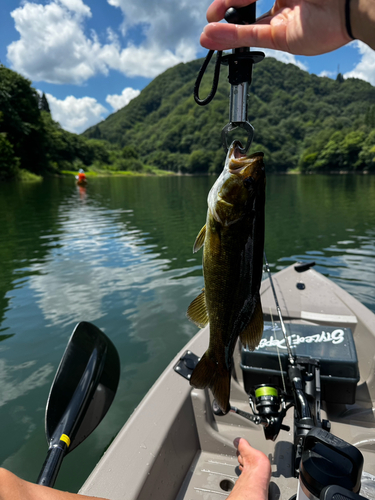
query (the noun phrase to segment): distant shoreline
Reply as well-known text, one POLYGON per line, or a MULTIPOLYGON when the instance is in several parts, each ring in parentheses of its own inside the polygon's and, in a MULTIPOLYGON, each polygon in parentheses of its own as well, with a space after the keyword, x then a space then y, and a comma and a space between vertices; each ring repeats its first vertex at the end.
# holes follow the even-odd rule
MULTIPOLYGON (((165 171, 156 169, 155 171, 147 172, 141 172, 121 171, 113 172, 109 171, 93 172, 85 172, 88 182, 91 179, 99 178, 120 177, 169 177, 174 176, 189 177, 219 175, 218 173, 200 173, 200 174, 165 171)), ((375 175, 375 170, 359 171, 342 170, 338 171, 332 170, 330 171, 321 171, 317 172, 313 171, 308 172, 292 171, 283 171, 285 172, 276 171, 268 172, 268 175, 304 175, 302 176, 325 175, 375 175)), ((49 174, 44 177, 27 172, 27 175, 21 175, 19 178, 10 180, 12 182, 39 182, 48 177, 69 178, 74 177, 74 181, 79 172, 71 171, 62 171, 61 173, 55 174, 49 174)), ((7 179, 2 182, 9 182, 7 179)))

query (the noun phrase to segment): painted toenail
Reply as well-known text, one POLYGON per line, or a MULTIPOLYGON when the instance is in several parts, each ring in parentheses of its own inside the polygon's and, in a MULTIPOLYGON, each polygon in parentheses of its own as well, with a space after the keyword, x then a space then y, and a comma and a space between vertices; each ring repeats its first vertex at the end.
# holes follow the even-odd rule
POLYGON ((236 448, 238 448, 239 442, 241 438, 239 437, 238 437, 234 439, 233 443, 236 448))

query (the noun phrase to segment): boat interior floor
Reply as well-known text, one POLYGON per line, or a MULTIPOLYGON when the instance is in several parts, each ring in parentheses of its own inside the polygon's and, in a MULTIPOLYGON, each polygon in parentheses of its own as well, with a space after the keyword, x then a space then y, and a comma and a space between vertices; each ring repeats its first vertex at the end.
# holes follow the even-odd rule
MULTIPOLYGON (((297 491, 297 480, 294 476, 293 433, 294 418, 293 407, 288 410, 282 423, 291 429, 281 430, 276 441, 266 440, 262 427, 232 412, 220 417, 212 412, 212 396, 209 390, 192 389, 188 381, 174 371, 174 367, 187 349, 201 357, 208 345, 210 327, 206 327, 191 339, 161 375, 119 433, 80 491, 82 494, 99 496, 113 500, 219 500, 228 496, 239 475, 238 463, 233 440, 237 437, 244 437, 256 448, 261 450, 270 458, 272 469, 270 500, 289 500, 297 491)), ((360 449, 364 456, 364 471, 375 475, 375 361, 375 327, 374 314, 334 283, 312 269, 299 273, 291 266, 274 275, 275 286, 285 322, 290 325, 315 325, 318 333, 329 328, 350 329, 356 348, 360 379, 356 387, 355 402, 342 404, 322 403, 321 418, 331 420, 331 433, 360 449)), ((251 413, 245 388, 244 371, 241 367, 241 350, 238 343, 234 353, 234 371, 231 384, 231 404, 243 411, 251 413)), ((265 320, 277 320, 277 314, 269 280, 262 282, 261 299, 265 320)))

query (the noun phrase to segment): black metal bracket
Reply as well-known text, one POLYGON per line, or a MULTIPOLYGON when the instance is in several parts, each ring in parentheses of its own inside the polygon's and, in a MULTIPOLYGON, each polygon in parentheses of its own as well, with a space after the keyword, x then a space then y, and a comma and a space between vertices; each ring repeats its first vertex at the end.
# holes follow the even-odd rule
POLYGON ((190 381, 191 375, 193 371, 200 359, 197 355, 188 350, 180 357, 180 358, 174 367, 174 371, 186 379, 190 381))
POLYGON ((294 267, 294 268, 297 272, 301 273, 306 271, 312 267, 315 266, 315 261, 310 261, 312 262, 301 263, 297 263, 294 267))
POLYGON ((226 66, 227 64, 229 67, 229 71, 228 80, 231 85, 238 85, 244 82, 248 82, 250 84, 252 80, 252 71, 253 65, 263 60, 265 56, 264 52, 258 51, 248 51, 244 52, 237 52, 223 56, 221 59, 221 64, 226 66))

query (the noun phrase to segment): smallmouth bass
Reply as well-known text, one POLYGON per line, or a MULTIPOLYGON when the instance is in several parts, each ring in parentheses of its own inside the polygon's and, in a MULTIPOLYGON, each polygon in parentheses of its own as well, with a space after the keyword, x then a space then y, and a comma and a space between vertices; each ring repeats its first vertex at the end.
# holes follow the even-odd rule
POLYGON ((265 187, 265 170, 263 162, 263 153, 255 153, 248 156, 241 155, 238 141, 234 141, 229 149, 223 171, 211 189, 208 196, 208 207, 206 223, 196 238, 193 251, 197 252, 203 245, 203 271, 205 286, 202 292, 189 306, 187 316, 201 328, 210 322, 210 338, 209 347, 193 371, 190 381, 191 386, 201 389, 209 387, 222 411, 226 414, 230 408, 230 384, 233 352, 238 336, 242 343, 252 349, 258 345, 263 333, 263 316, 259 292, 263 270, 265 187))

